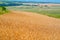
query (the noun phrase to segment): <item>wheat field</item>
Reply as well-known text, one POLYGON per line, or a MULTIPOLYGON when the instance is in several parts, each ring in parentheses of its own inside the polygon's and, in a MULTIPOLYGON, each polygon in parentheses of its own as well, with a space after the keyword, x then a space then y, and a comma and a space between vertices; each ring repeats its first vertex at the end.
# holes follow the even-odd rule
POLYGON ((60 19, 58 19, 50 17, 43 15, 38 14, 29 12, 15 11, 11 11, 10 13, 6 14, 0 15, 0 40, 60 40, 60 19))

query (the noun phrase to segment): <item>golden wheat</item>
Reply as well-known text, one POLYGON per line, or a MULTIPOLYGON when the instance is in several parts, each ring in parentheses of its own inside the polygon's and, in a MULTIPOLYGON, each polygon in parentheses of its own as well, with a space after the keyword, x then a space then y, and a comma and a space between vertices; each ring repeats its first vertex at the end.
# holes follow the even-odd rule
POLYGON ((8 14, 5 14, 0 16, 0 40, 60 40, 60 19, 57 19, 46 16, 32 13, 27 12, 23 12, 19 11, 21 12, 17 11, 12 11, 8 14))

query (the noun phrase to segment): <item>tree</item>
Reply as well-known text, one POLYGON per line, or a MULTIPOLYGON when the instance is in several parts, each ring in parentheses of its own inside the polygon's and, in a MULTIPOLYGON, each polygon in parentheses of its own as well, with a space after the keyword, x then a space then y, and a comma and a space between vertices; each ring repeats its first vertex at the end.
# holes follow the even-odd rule
POLYGON ((0 6, 0 14, 4 14, 6 12, 6 8, 4 6, 0 6))
MULTIPOLYGON (((6 10, 5 6, 0 6, 0 14, 2 14, 6 12, 6 10)), ((6 1, 8 0, 4 0, 2 1, 6 1)), ((2 2, 1 0, 2 4, 4 3, 2 2)))
POLYGON ((2 7, 2 11, 6 11, 6 9, 3 5, 2 7))

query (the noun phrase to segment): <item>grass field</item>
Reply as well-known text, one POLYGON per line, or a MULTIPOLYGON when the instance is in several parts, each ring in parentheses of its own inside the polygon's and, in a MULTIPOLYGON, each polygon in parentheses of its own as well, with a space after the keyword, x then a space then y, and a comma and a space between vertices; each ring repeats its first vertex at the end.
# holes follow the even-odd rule
POLYGON ((38 7, 40 6, 22 6, 18 7, 20 6, 14 6, 16 7, 13 6, 11 7, 7 7, 8 9, 15 10, 25 11, 29 12, 33 12, 41 14, 47 15, 51 17, 60 18, 60 7, 51 7, 47 8, 49 7, 43 8, 38 7))

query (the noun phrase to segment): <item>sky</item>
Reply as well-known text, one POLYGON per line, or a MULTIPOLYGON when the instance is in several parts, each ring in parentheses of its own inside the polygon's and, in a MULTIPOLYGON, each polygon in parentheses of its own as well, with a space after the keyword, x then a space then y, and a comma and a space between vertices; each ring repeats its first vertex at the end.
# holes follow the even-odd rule
MULTIPOLYGON (((59 2, 60 4, 60 0, 7 0, 10 1, 33 1, 44 2, 59 2)), ((2 0, 4 1, 6 0, 2 0)))

